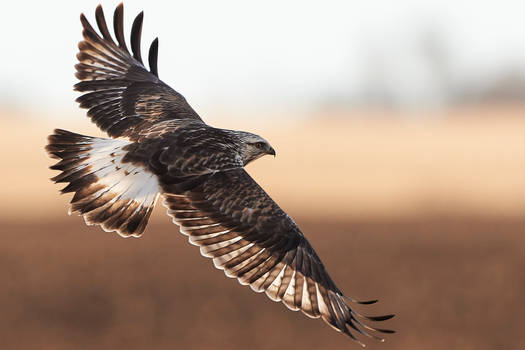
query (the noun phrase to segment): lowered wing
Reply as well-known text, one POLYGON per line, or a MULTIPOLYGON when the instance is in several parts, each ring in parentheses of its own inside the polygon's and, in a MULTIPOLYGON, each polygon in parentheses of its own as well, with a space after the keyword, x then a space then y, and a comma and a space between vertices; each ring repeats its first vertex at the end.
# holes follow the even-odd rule
MULTIPOLYGON (((352 331, 381 340, 374 332, 392 333, 392 331, 370 327, 364 321, 383 321, 394 315, 371 317, 363 316, 349 306, 346 300, 355 301, 344 296, 329 276, 318 256, 292 219, 285 213, 243 169, 234 169, 195 177, 176 178, 160 177, 165 206, 182 233, 188 236, 190 242, 200 247, 201 254, 212 259, 216 267, 223 270, 227 276, 238 279, 241 284, 248 285, 256 292, 265 292, 268 297, 275 301, 282 301, 290 310, 300 310, 310 317, 321 318, 336 330, 344 333, 361 344, 352 331)), ((360 303, 369 304, 375 301, 360 303)))

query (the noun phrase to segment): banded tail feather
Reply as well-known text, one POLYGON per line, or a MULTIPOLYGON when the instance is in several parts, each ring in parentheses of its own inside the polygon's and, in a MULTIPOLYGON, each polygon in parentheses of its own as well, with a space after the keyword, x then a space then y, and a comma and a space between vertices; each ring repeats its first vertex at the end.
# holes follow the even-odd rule
POLYGON ((61 160, 50 168, 54 170, 61 170, 60 174, 51 179, 57 183, 70 183, 60 191, 64 193, 74 192, 69 213, 80 213, 88 225, 99 225, 107 232, 115 231, 123 237, 139 237, 145 229, 158 195, 158 183, 155 175, 145 169, 126 160, 126 147, 132 143, 124 140, 109 139, 86 136, 59 129, 56 129, 53 134, 48 137, 48 144, 45 149, 51 157, 61 160))

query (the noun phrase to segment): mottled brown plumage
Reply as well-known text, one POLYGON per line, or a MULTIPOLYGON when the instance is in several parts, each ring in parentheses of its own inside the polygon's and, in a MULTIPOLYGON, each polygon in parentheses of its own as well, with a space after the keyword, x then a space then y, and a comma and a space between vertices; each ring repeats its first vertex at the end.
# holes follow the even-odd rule
POLYGON ((105 231, 115 231, 125 237, 142 235, 157 197, 162 196, 169 215, 192 244, 199 246, 202 254, 213 259, 213 263, 227 275, 276 301, 281 301, 292 310, 300 310, 310 317, 321 318, 334 328, 362 344, 350 330, 379 339, 373 332, 393 332, 368 326, 363 321, 383 321, 393 316, 364 317, 348 305, 347 301, 364 304, 376 302, 359 302, 344 296, 327 273, 321 261, 294 221, 256 183, 242 167, 265 154, 276 154, 269 143, 259 136, 246 132, 214 128, 204 123, 181 95, 159 80, 157 64, 158 40, 154 40, 148 54, 150 71, 143 64, 140 50, 143 13, 138 15, 132 26, 129 53, 124 36, 122 3, 114 13, 114 30, 116 41, 112 38, 100 5, 96 10, 96 20, 100 35, 91 26, 85 17, 81 15, 84 41, 80 41, 76 76, 81 80, 74 88, 83 93, 77 100, 93 122, 115 139, 96 138, 59 130, 49 137, 48 154, 61 160, 50 168, 62 171, 52 180, 69 184, 61 192, 74 192, 70 211, 80 213, 88 224, 100 225, 105 231))

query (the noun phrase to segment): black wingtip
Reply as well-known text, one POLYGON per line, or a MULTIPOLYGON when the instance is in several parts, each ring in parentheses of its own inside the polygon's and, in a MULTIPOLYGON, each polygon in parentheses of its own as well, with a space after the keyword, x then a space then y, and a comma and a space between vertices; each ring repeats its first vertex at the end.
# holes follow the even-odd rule
POLYGON ((141 11, 136 17, 132 25, 131 36, 131 48, 133 53, 133 57, 137 60, 142 63, 141 52, 140 47, 141 39, 141 35, 143 19, 143 11, 141 11))
POLYGON ((149 50, 148 60, 150 68, 150 72, 156 76, 157 78, 158 76, 158 68, 157 64, 158 58, 158 38, 155 38, 152 43, 149 50))
POLYGON ((120 48, 129 53, 125 42, 124 35, 123 21, 124 13, 123 3, 120 3, 116 8, 114 14, 114 29, 117 40, 120 48))
POLYGON ((85 30, 89 31, 94 32, 94 29, 92 27, 83 12, 82 14, 81 12, 80 16, 80 20, 82 25, 85 30))
POLYGON ((345 295, 342 295, 344 298, 352 302, 357 304, 368 305, 373 304, 378 302, 378 299, 370 300, 361 301, 357 300, 345 295))
POLYGON ((374 316, 364 316, 365 318, 370 320, 373 321, 383 321, 391 319, 396 315, 393 314, 388 314, 390 315, 374 316))
POLYGON ((388 334, 392 334, 396 333, 396 331, 388 329, 384 329, 377 328, 373 329, 378 332, 388 334))
POLYGON ((118 11, 123 14, 123 10, 124 6, 123 2, 120 2, 117 6, 115 10, 116 13, 118 11))
POLYGON ((106 23, 105 17, 102 6, 100 3, 96 8, 95 15, 98 27, 104 39, 112 43, 114 43, 112 39, 106 23))

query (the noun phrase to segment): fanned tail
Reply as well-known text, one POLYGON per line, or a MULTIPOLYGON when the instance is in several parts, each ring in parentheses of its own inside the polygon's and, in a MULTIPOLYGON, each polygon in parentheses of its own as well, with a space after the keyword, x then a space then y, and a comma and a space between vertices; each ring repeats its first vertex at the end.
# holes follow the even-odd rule
POLYGON ((126 161, 126 146, 131 145, 129 141, 91 137, 58 129, 48 137, 49 142, 45 149, 51 157, 61 159, 58 163, 49 168, 56 170, 61 170, 60 174, 51 179, 56 182, 70 183, 60 192, 64 193, 75 192, 71 202, 70 213, 77 212, 84 217, 85 221, 88 225, 99 225, 106 231, 115 231, 123 237, 140 236, 144 230, 156 201, 158 194, 158 184, 156 176, 140 166, 126 161))

